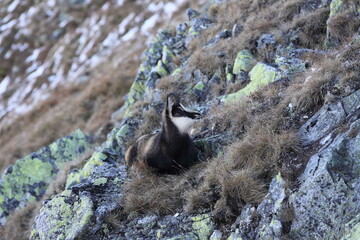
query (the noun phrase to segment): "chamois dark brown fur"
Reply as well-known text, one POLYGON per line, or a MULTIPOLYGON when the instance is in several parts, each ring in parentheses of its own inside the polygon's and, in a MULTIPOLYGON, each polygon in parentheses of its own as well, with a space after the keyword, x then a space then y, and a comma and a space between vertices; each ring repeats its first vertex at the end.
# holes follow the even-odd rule
POLYGON ((145 163, 148 166, 154 169, 159 173, 174 174, 178 174, 196 163, 197 159, 197 153, 189 134, 190 129, 195 120, 200 117, 200 113, 185 108, 180 102, 179 94, 173 93, 169 93, 166 99, 166 105, 162 115, 162 127, 160 132, 141 136, 127 151, 125 157, 126 165, 130 167, 145 163))

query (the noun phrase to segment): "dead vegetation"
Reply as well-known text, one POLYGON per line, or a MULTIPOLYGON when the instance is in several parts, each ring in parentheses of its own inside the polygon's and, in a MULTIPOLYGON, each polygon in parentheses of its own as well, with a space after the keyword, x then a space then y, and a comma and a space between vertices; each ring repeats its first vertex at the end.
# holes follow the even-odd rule
MULTIPOLYGON (((360 88, 355 80, 358 76, 359 42, 348 45, 344 45, 335 52, 324 54, 303 56, 303 58, 310 61, 311 68, 303 74, 299 74, 291 83, 287 82, 266 86, 249 96, 242 98, 239 102, 223 106, 214 106, 208 115, 198 126, 208 131, 207 136, 221 134, 226 140, 224 151, 217 156, 206 160, 184 174, 179 176, 158 176, 150 172, 134 172, 125 186, 126 192, 123 202, 125 207, 122 211, 126 214, 140 214, 144 213, 167 214, 183 210, 196 213, 212 210, 218 223, 231 222, 238 215, 245 204, 250 203, 256 206, 262 201, 266 193, 271 179, 280 172, 290 188, 295 186, 294 181, 301 173, 307 161, 307 155, 300 147, 296 132, 304 121, 303 114, 311 115, 324 104, 338 99, 360 88), (334 95, 331 100, 329 95, 334 95)), ((214 74, 216 69, 221 69, 221 83, 213 87, 211 96, 215 97, 230 91, 225 83, 225 64, 233 64, 237 52, 245 48, 249 49, 259 61, 264 61, 256 49, 256 41, 263 33, 271 33, 275 35, 279 44, 296 44, 298 48, 323 49, 327 31, 326 22, 329 16, 329 7, 310 10, 304 15, 303 10, 307 1, 294 0, 292 1, 275 1, 267 6, 258 1, 231 1, 221 5, 211 7, 209 13, 216 25, 203 32, 202 36, 190 43, 190 55, 188 63, 190 71, 198 69, 209 77, 214 74), (232 27, 235 22, 242 26, 242 31, 238 37, 222 40, 209 48, 204 45, 222 29, 232 27), (224 51, 226 57, 220 58, 214 53, 224 51), (295 38, 290 39, 288 33, 294 33, 295 38)), ((161 90, 174 91, 181 89, 179 80, 183 81, 183 75, 163 77, 156 86, 161 90)), ((293 216, 290 207, 283 215, 283 220, 286 226, 290 226, 293 216)), ((352 23, 347 37, 342 38, 343 43, 348 43, 357 25, 352 23)), ((336 35, 341 36, 340 32, 332 31, 336 35)), ((337 23, 341 25, 341 16, 337 23)))

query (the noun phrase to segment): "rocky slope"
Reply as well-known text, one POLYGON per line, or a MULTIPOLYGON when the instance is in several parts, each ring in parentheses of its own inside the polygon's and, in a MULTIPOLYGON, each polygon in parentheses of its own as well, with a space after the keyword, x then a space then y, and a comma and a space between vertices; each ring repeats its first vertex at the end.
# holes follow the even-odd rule
MULTIPOLYGON (((177 25, 175 31, 161 30, 153 38, 142 56, 142 62, 122 107, 113 114, 120 119, 103 144, 93 150, 83 165, 70 170, 54 195, 49 194, 50 181, 64 168, 64 162, 70 162, 90 147, 89 138, 79 131, 19 160, 5 171, 0 182, 0 215, 5 239, 15 238, 7 228, 16 226, 18 218, 30 219, 36 214, 30 233, 23 235, 35 239, 355 239, 359 239, 360 175, 360 40, 359 36, 360 18, 360 4, 355 1, 275 1, 212 1, 203 12, 187 9, 188 20, 177 25), (163 108, 163 97, 170 91, 179 91, 187 105, 204 113, 205 118, 195 125, 194 141, 199 151, 200 163, 179 176, 158 176, 148 169, 127 169, 123 166, 125 149, 141 134, 152 132, 159 127, 159 115, 163 108), (45 200, 38 212, 27 207, 40 199, 45 200)), ((30 226, 19 226, 25 232, 30 226)))

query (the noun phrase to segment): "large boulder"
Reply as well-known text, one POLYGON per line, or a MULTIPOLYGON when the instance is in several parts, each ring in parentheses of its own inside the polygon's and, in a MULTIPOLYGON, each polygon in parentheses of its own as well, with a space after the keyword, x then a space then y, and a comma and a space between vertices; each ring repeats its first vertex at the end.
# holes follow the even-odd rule
POLYGON ((60 139, 46 147, 41 148, 40 150, 29 155, 24 158, 19 160, 13 165, 9 166, 3 174, 0 183, 0 225, 4 225, 6 222, 6 217, 14 211, 25 206, 29 203, 37 201, 44 195, 47 188, 50 183, 64 165, 66 163, 74 160, 79 157, 82 153, 90 148, 89 139, 82 131, 78 130, 73 135, 60 139))
MULTIPOLYGON (((300 186, 298 190, 290 196, 290 202, 293 206, 295 213, 295 218, 292 224, 290 235, 295 239, 331 239, 335 236, 340 237, 346 233, 346 224, 356 218, 360 208, 360 140, 360 120, 356 120, 351 126, 350 130, 336 137, 329 146, 318 153, 312 156, 304 172, 300 178, 300 186)), ((356 224, 353 224, 354 227, 348 230, 348 235, 352 232, 357 232, 356 224)))
POLYGON ((225 96, 221 99, 226 102, 224 103, 229 103, 237 101, 243 96, 248 95, 254 92, 259 89, 259 88, 268 84, 275 81, 280 80, 282 76, 280 71, 276 68, 264 63, 262 63, 258 62, 253 68, 249 74, 250 76, 250 83, 244 88, 235 93, 225 96))

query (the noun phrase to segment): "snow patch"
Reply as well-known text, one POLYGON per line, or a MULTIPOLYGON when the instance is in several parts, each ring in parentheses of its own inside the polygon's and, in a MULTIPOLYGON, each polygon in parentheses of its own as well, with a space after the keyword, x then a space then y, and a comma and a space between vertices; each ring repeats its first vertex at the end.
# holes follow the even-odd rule
POLYGON ((150 34, 149 31, 150 30, 154 27, 155 27, 155 26, 157 22, 160 17, 159 14, 155 14, 145 21, 141 28, 141 33, 145 35, 149 35, 150 34))
POLYGON ((130 40, 134 38, 136 33, 139 31, 139 27, 135 27, 131 29, 121 38, 124 41, 126 41, 130 40))
POLYGON ((0 82, 0 96, 5 92, 6 92, 8 86, 10 82, 10 78, 11 77, 7 76, 0 82))

